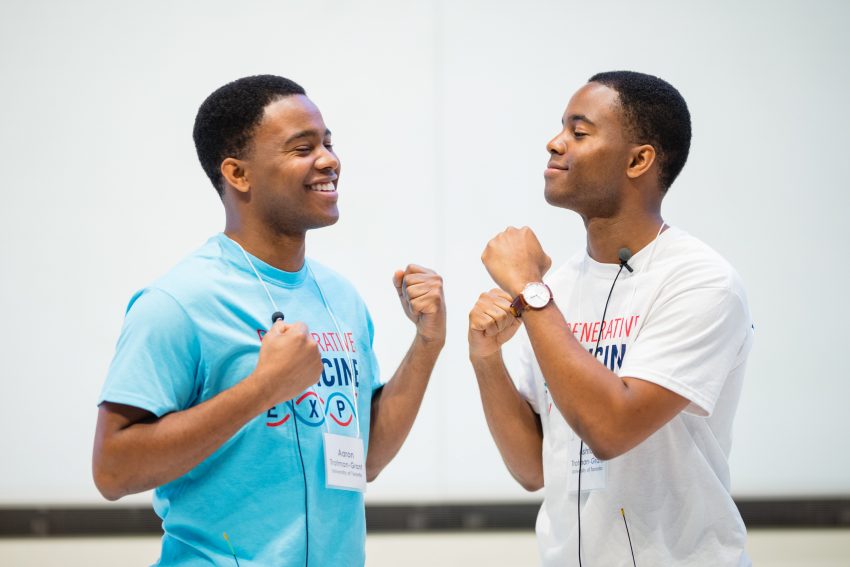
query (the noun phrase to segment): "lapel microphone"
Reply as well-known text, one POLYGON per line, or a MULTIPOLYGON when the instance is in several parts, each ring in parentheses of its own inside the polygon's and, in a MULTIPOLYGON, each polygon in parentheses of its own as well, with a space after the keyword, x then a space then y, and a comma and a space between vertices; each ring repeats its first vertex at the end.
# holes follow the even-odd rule
POLYGON ((619 250, 618 255, 620 262, 620 266, 626 268, 631 274, 633 271, 633 269, 628 263, 632 256, 632 253, 630 249, 626 247, 624 247, 619 250))
MULTIPOLYGON (((272 314, 272 324, 277 323, 275 322, 279 320, 283 321, 284 319, 284 315, 281 311, 276 311, 276 312, 272 314)), ((621 252, 622 254, 622 249, 621 252)))

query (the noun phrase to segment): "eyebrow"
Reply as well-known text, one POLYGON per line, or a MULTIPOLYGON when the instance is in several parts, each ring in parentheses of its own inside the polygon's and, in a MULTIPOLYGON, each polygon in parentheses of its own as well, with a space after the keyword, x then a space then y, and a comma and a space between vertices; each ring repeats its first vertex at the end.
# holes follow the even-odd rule
MULTIPOLYGON (((302 138, 307 138, 312 137, 316 135, 316 130, 304 130, 299 132, 298 132, 287 139, 285 143, 288 144, 295 140, 302 138)), ((331 131, 327 128, 324 133, 324 138, 332 135, 331 131)))
MULTIPOLYGON (((592 121, 585 115, 579 114, 575 114, 568 116, 566 122, 584 122, 592 126, 596 126, 596 124, 592 121)), ((561 123, 564 124, 566 123, 561 123)))

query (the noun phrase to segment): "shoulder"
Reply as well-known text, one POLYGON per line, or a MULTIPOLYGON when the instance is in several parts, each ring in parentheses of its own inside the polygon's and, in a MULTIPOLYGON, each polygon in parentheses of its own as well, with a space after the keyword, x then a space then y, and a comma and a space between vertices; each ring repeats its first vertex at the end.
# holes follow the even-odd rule
POLYGON ((208 297, 225 280, 232 274, 233 268, 227 258, 220 241, 220 235, 216 235, 207 240, 203 245, 183 258, 168 271, 139 292, 134 298, 145 292, 155 291, 168 296, 177 304, 184 308, 191 306, 208 297))
POLYGON ((680 289, 697 289, 701 288, 723 290, 738 296, 745 301, 746 295, 742 279, 733 266, 720 254, 706 243, 682 230, 674 227, 665 234, 652 261, 651 271, 657 269, 664 272, 668 280, 668 284, 680 289))

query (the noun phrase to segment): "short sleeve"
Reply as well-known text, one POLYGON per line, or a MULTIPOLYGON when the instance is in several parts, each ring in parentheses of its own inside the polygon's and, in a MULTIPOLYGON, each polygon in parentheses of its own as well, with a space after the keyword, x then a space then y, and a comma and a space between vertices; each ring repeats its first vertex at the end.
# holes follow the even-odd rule
POLYGON ((196 397, 196 380, 200 357, 199 341, 192 321, 176 300, 166 293, 157 289, 147 289, 138 293, 130 302, 115 353, 98 404, 106 401, 134 406, 149 411, 159 417, 171 412, 186 409, 196 397))
POLYGON ((703 416, 711 414, 727 377, 734 368, 744 360, 751 344, 753 332, 750 316, 744 299, 728 288, 720 287, 705 287, 688 290, 668 299, 651 310, 641 330, 626 355, 620 372, 621 376, 638 378, 655 383, 691 401, 686 411, 703 416))

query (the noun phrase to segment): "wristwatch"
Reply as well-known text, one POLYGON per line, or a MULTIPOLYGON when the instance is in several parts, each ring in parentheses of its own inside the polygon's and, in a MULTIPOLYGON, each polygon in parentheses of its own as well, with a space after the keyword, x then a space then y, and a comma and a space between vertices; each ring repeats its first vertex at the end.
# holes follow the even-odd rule
POLYGON ((545 284, 541 282, 529 282, 524 288, 521 293, 515 297, 510 306, 512 314, 516 317, 520 317, 527 308, 536 309, 541 309, 547 306, 553 299, 552 293, 549 287, 545 284))

